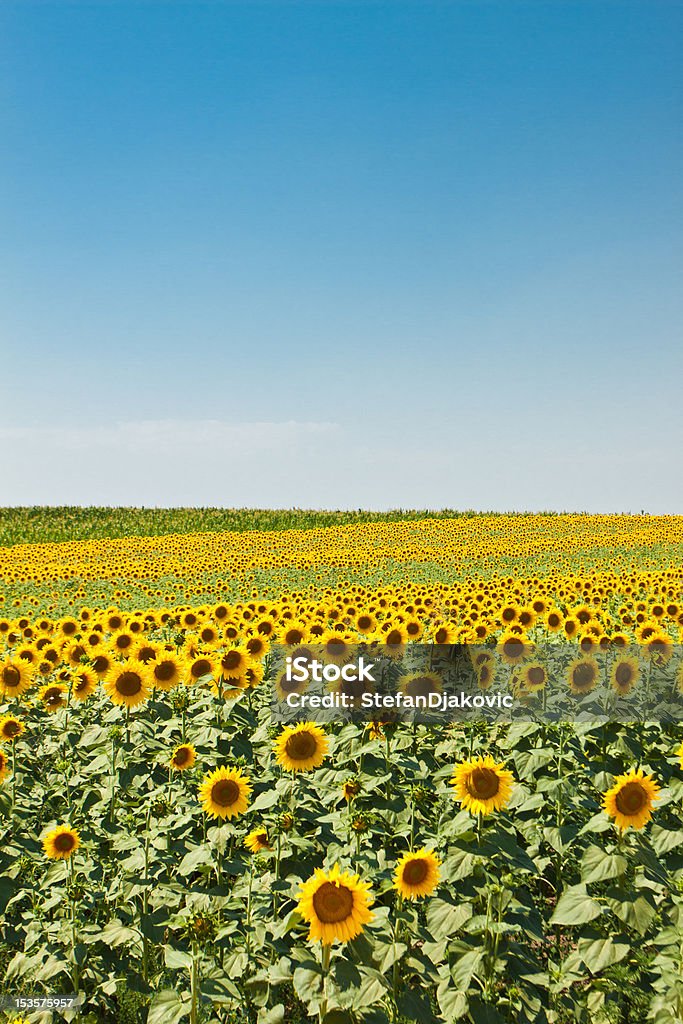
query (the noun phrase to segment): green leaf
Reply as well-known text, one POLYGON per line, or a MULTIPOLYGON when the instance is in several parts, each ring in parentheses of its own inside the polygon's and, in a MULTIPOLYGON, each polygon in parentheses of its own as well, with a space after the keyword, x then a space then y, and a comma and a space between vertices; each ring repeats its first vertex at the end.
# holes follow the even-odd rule
POLYGON ((263 1007, 259 1012, 257 1019, 257 1024, 283 1024, 285 1017, 285 1009, 283 1004, 278 1004, 270 1008, 263 1007))
POLYGON ((607 899, 607 904, 619 919, 641 935, 645 935, 656 916, 656 910, 642 895, 632 899, 624 900, 620 897, 615 897, 607 899))
POLYGON ((318 997, 322 989, 322 980, 319 966, 316 964, 314 970, 310 967, 299 967, 294 971, 293 980, 293 984, 295 991, 299 997, 306 1002, 318 997))
POLYGON ((116 947, 125 943, 137 942, 140 936, 136 929, 123 925, 119 919, 114 918, 108 922, 99 935, 99 941, 108 946, 116 947))
POLYGON ((192 956, 187 952, 179 950, 167 945, 164 949, 164 958, 166 966, 170 969, 177 970, 191 969, 192 965, 192 956))
POLYGON ((674 830, 666 829, 660 826, 653 825, 650 834, 650 841, 653 848, 658 855, 666 853, 683 843, 683 830, 674 830))
POLYGON ((580 939, 578 945, 578 952, 586 966, 592 974, 596 974, 623 959, 630 951, 630 944, 625 941, 616 941, 611 938, 597 938, 595 939, 580 939))
POLYGON ((272 789, 264 792, 258 795, 251 806, 249 811, 258 811, 267 809, 275 805, 280 798, 276 790, 272 789))
POLYGON ((623 874, 627 867, 627 861, 623 856, 616 854, 607 854, 600 847, 591 845, 586 850, 582 860, 581 869, 581 877, 584 884, 616 878, 623 874))
POLYGON ((578 885, 565 890, 559 900, 550 921, 550 925, 579 925, 592 921, 601 914, 601 907, 593 898, 586 893, 584 886, 578 885))
POLYGON ((163 990, 154 997, 150 1005, 147 1018, 147 1024, 176 1024, 185 1017, 189 1015, 189 1001, 181 999, 177 992, 170 990, 163 990))
POLYGON ((482 960, 484 955, 483 949, 475 949, 467 952, 460 956, 456 961, 452 969, 452 978, 457 988, 464 992, 466 992, 474 975, 482 960))
POLYGON ((177 870, 180 875, 185 876, 190 874, 201 866, 213 864, 213 855, 211 850, 206 847, 199 846, 187 853, 179 865, 177 870))
POLYGON ((441 899, 437 898, 430 901, 427 910, 427 924, 430 932, 435 940, 449 938, 455 935, 469 919, 472 915, 473 911, 472 905, 468 903, 452 904, 441 899))
POLYGON ((469 1012, 473 1024, 505 1024, 505 1020, 492 1005, 486 1004, 477 997, 470 999, 469 1012))
POLYGON ((410 1021, 420 1022, 420 1024, 434 1024, 435 1019, 428 1001, 422 994, 412 989, 406 989, 398 996, 397 1003, 399 1012, 410 1021))
POLYGON ((436 995, 438 1004, 441 1010, 442 1014, 449 1022, 457 1020, 465 1016, 468 1009, 468 1002, 466 994, 458 990, 453 986, 450 978, 446 978, 439 984, 436 995))

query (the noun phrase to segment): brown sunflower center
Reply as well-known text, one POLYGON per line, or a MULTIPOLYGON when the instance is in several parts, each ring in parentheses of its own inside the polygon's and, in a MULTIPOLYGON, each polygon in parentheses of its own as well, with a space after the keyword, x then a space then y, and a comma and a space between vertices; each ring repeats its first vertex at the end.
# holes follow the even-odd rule
POLYGON ((616 806, 620 813, 627 816, 634 816, 640 813, 647 805, 647 793, 640 783, 636 782, 628 782, 616 795, 615 800, 616 806))
POLYGON ((116 682, 116 689, 122 696, 129 697, 134 696, 141 692, 143 684, 141 678, 137 672, 131 671, 125 671, 119 677, 116 682))
POLYGON ((391 629, 387 634, 385 642, 387 646, 398 646, 402 645, 403 641, 403 637, 400 631, 395 629, 391 629))
POLYGON ((54 688, 50 688, 44 692, 44 703, 49 706, 59 706, 63 701, 63 691, 56 687, 54 688))
POLYGON ((54 846, 57 851, 61 853, 68 853, 75 847, 75 837, 70 833, 61 833, 54 838, 54 846))
POLYGON ((198 679, 205 675, 211 674, 212 669, 211 662, 207 659, 196 659, 193 663, 191 669, 191 674, 194 679, 198 679))
POLYGON ((543 668, 538 666, 535 666, 530 669, 528 673, 528 680, 531 685, 536 686, 541 686, 545 680, 545 672, 543 668))
POLYGON ((291 760, 296 761, 309 759, 316 753, 318 745, 315 737, 310 732, 302 731, 293 734, 287 740, 285 747, 286 753, 291 760))
POLYGON ((3 667, 2 676, 3 684, 7 687, 15 687, 20 685, 21 680, 20 671, 12 665, 3 667))
POLYGON ((574 688, 578 690, 588 689, 593 685, 595 677, 593 667, 588 664, 577 665, 574 669, 572 677, 574 688))
POLYGON ((337 923, 348 919, 352 915, 354 902, 351 890, 343 885, 336 885, 330 882, 324 882, 315 893, 312 901, 315 912, 319 920, 325 924, 337 923))
POLYGON ((627 663, 622 663, 617 666, 615 673, 615 679, 619 687, 625 687, 629 685, 632 679, 633 675, 632 667, 627 663))
POLYGON ((3 735, 7 738, 14 738, 19 734, 20 730, 20 726, 18 722, 12 721, 8 721, 4 723, 2 731, 3 735))
POLYGON ((184 765, 190 758, 190 751, 188 747, 181 747, 176 751, 174 760, 176 765, 184 765))
POLYGON ((175 666, 173 662, 169 661, 164 661, 155 666, 154 671, 154 675, 157 680, 161 682, 168 682, 174 677, 175 671, 175 666))
POLYGON ((500 787, 500 781, 498 775, 490 769, 485 767, 477 767, 467 776, 466 787, 470 796, 479 800, 487 800, 492 798, 497 795, 500 787))
POLYGON ((242 657, 240 653, 236 651, 231 651, 224 655, 221 661, 222 668, 227 671, 233 670, 239 666, 242 659, 242 657))
POLYGON ((429 871, 429 867, 427 861, 422 858, 417 858, 406 863, 403 869, 403 882, 410 886, 416 886, 422 884, 427 878, 429 871))
POLYGON ((506 656, 513 658, 517 658, 522 656, 524 652, 524 646, 521 640, 516 637, 509 637, 503 645, 503 651, 506 656))
POLYGON ((434 681, 425 676, 420 676, 409 681, 406 685, 406 694, 413 696, 427 696, 432 693, 438 692, 438 688, 435 686, 434 681))
POLYGON ((240 795, 240 790, 238 785, 233 779, 221 779, 214 784, 211 791, 211 798, 214 803, 222 807, 229 807, 236 803, 240 795))

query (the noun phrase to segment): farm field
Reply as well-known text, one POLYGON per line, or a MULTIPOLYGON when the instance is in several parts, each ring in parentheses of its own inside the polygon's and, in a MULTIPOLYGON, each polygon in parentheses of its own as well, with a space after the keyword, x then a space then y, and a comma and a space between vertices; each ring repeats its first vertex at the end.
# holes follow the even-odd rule
MULTIPOLYGON (((644 686, 678 658, 683 630, 683 518, 642 516, 323 513, 286 511, 198 510, 194 530, 191 510, 69 510, 1 511, 0 517, 0 809, 0 990, 5 997, 84 993, 80 1010, 7 1009, 6 1020, 107 1022, 114 1024, 301 1024, 389 1024, 395 1022, 675 1024, 683 1019, 683 768, 683 724, 674 721, 453 723, 425 726, 397 721, 282 727, 270 716, 275 644, 476 644, 503 652, 511 641, 525 648, 515 664, 517 693, 541 702, 546 680, 532 674, 532 644, 562 644, 576 655, 568 688, 578 693, 599 649, 608 658, 609 686, 620 695, 644 686), (624 648, 641 652, 643 670, 624 648)), ((481 664, 479 686, 491 687, 481 664)), ((671 700, 683 692, 683 672, 671 700)))

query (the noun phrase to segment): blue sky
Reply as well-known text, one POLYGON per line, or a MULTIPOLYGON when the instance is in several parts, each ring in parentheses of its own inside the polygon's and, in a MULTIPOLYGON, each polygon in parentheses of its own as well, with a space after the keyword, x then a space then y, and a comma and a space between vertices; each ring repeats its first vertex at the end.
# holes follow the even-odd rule
POLYGON ((681 381, 682 374, 683 4, 660 2, 281 2, 6 3, 0 14, 0 117, 4 154, 0 170, 0 260, 3 298, 0 379, 1 503, 227 504, 232 506, 533 508, 683 512, 681 381))

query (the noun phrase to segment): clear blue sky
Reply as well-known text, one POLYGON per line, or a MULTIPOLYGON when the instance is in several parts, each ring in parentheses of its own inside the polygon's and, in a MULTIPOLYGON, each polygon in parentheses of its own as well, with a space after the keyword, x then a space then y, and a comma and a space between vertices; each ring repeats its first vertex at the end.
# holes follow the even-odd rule
POLYGON ((0 13, 1 222, 0 503, 85 503, 554 508, 683 512, 683 287, 683 72, 683 4, 672 2, 366 2, 6 2, 0 13))

